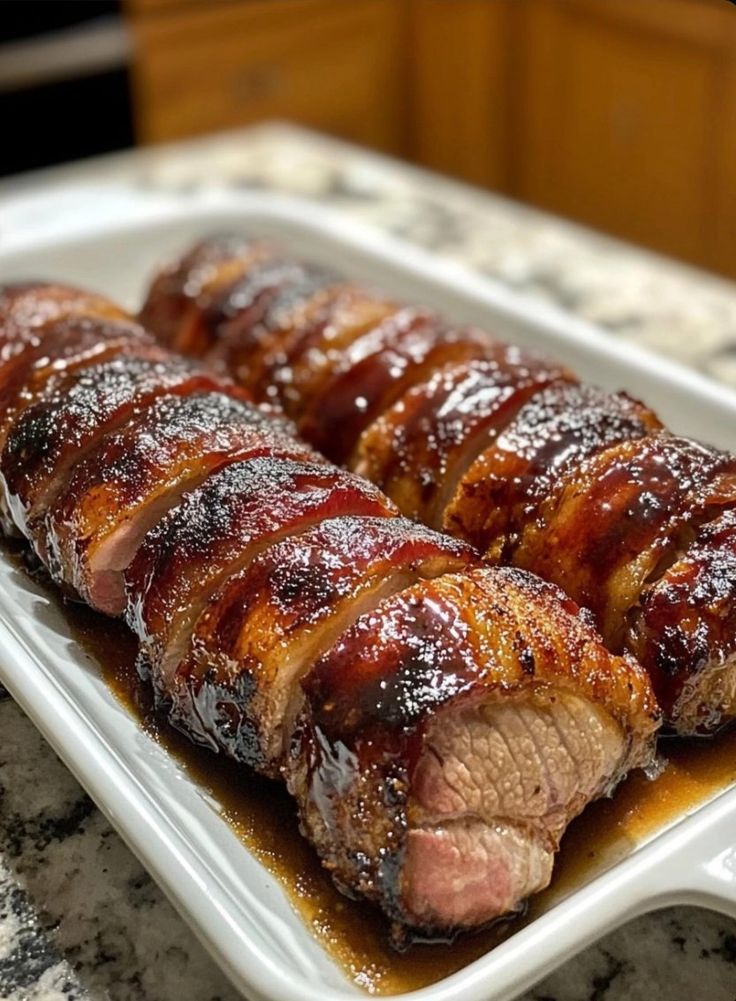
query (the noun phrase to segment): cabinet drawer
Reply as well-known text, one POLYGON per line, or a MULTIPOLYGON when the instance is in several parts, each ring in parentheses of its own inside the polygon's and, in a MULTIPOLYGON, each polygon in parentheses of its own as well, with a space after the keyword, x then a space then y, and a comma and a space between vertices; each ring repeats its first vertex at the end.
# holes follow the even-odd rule
POLYGON ((263 0, 256 2, 222 3, 196 9, 188 8, 133 16, 134 56, 134 87, 138 136, 145 141, 165 140, 272 118, 287 118, 363 143, 395 151, 400 150, 403 124, 401 65, 402 3, 385 0, 263 0))

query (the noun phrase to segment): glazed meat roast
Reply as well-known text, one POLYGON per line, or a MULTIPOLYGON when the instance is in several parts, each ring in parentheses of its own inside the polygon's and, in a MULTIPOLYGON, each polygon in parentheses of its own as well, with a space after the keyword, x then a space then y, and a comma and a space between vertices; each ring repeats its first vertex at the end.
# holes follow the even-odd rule
MULTIPOLYGON (((152 684, 160 712, 193 740, 271 778, 285 780, 298 805, 302 827, 342 890, 380 904, 397 929, 445 937, 513 911, 549 881, 555 852, 568 822, 594 798, 607 794, 629 769, 650 764, 658 713, 647 676, 632 657, 608 652, 586 614, 557 588, 522 569, 487 567, 466 543, 409 521, 375 484, 330 462, 296 437, 288 419, 251 404, 240 369, 233 380, 159 345, 144 327, 103 297, 51 284, 26 284, 0 288, 0 503, 5 531, 25 538, 66 596, 126 621, 139 639, 141 684, 152 684)), ((412 360, 445 365, 483 347, 463 336, 444 341, 434 318, 410 311, 399 315, 354 289, 324 292, 328 277, 291 264, 262 264, 246 279, 262 250, 237 243, 216 244, 217 275, 235 255, 228 281, 241 280, 241 290, 218 301, 218 328, 230 321, 234 337, 245 343, 254 329, 245 306, 255 302, 262 331, 287 333, 286 319, 302 309, 317 351, 329 311, 343 336, 341 355, 360 365, 357 328, 412 360)), ((186 320, 168 290, 161 315, 147 311, 157 331, 187 350, 204 351, 201 298, 186 320)), ((339 377, 331 365, 298 367, 298 330, 292 324, 295 379, 307 384, 313 422, 319 417, 318 397, 336 407, 346 390, 326 391, 339 377)), ((530 362, 522 391, 509 378, 498 397, 571 391, 567 372, 530 362)), ((523 364, 515 354, 496 349, 500 367, 523 364)), ((719 547, 718 533, 698 536, 704 553, 719 547)), ((212 251, 199 249, 184 270, 201 267, 212 251)), ((378 358, 374 385, 388 391, 378 358)), ((371 397, 365 415, 386 413, 371 397)), ((702 565, 690 548, 669 574, 686 560, 702 565)), ((647 419, 629 403, 628 421, 647 419)), ((653 594, 647 628, 657 628, 653 594)))
POLYGON ((323 268, 294 260, 267 241, 226 234, 199 242, 154 278, 141 316, 166 344, 219 366, 258 399, 278 406, 296 425, 300 436, 327 457, 368 478, 392 499, 403 514, 474 545, 489 563, 525 568, 554 583, 592 613, 610 651, 633 653, 648 671, 669 724, 682 734, 711 731, 736 717, 736 460, 734 456, 668 432, 648 407, 627 395, 581 384, 567 368, 494 339, 474 328, 453 326, 431 310, 406 306, 323 268))

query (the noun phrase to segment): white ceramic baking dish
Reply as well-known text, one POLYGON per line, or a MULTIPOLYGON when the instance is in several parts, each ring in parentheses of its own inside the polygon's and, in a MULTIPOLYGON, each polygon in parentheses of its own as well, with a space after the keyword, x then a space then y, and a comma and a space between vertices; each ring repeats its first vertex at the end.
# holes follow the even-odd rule
MULTIPOLYGON (((121 706, 72 637, 62 616, 27 576, 0 559, 0 678, 130 845, 232 979, 250 998, 274 1001, 346 1001, 358 993, 318 945, 291 906, 279 883, 252 857, 218 813, 218 809, 121 706)), ((701 377, 613 338, 548 306, 523 299, 501 287, 308 204, 270 196, 215 195, 183 199, 110 191, 71 193, 44 225, 41 211, 31 233, 21 223, 26 216, 11 205, 0 207, 0 280, 44 276, 89 285, 134 306, 155 262, 199 234, 230 227, 279 236, 298 252, 376 282, 410 300, 436 305, 453 318, 473 321, 512 340, 546 350, 591 380, 643 396, 675 428, 723 446, 736 447, 736 396, 701 377)), ((643 911, 678 902, 704 905, 736 917, 736 791, 733 787, 660 833, 604 874, 585 885, 470 966, 436 984, 404 996, 420 1001, 496 1001, 511 998, 609 929, 643 911)))

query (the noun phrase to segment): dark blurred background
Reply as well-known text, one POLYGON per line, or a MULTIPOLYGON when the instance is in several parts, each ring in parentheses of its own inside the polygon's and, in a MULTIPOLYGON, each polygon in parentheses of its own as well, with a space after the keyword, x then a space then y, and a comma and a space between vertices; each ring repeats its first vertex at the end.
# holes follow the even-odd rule
POLYGON ((276 118, 292 120, 437 169, 736 278, 736 7, 728 0, 132 0, 126 2, 0 1, 0 113, 4 125, 0 172, 9 173, 141 143, 169 140, 276 118))

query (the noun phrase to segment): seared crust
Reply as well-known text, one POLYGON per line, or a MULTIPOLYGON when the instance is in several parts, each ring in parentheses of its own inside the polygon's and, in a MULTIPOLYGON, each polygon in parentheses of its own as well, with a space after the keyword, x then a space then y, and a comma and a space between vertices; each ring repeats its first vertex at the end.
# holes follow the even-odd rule
MULTIPOLYGON (((61 378, 86 367, 147 347, 153 349, 152 339, 137 325, 131 322, 102 320, 95 318, 74 317, 51 321, 42 329, 43 333, 27 341, 24 349, 14 352, 12 358, 0 368, 0 455, 4 449, 8 436, 23 414, 44 396, 50 382, 58 383, 61 378), (53 352, 48 350, 53 343, 53 352)), ((12 522, 8 510, 8 495, 3 491, 0 500, 0 516, 7 531, 12 522)))
POLYGON ((447 502, 459 477, 529 398, 549 384, 568 375, 562 367, 506 345, 489 342, 486 338, 485 359, 477 359, 478 350, 469 342, 476 360, 436 370, 426 381, 415 385, 391 408, 369 426, 360 439, 351 464, 356 471, 380 485, 406 515, 440 528, 447 502))
POLYGON ((108 579, 113 571, 123 571, 144 534, 173 506, 178 504, 184 491, 194 489, 213 472, 229 464, 276 451, 313 460, 317 458, 306 445, 300 447, 288 433, 288 425, 265 416, 253 406, 223 393, 205 392, 186 396, 166 395, 159 398, 117 432, 108 434, 73 470, 71 477, 44 518, 44 534, 47 540, 49 569, 58 583, 69 586, 93 606, 109 613, 125 609, 122 580, 115 586, 111 580, 101 592, 97 565, 104 550, 120 539, 118 563, 111 565, 112 554, 106 561, 108 579), (116 587, 120 604, 111 606, 110 587, 116 587))
POLYGON ((392 504, 373 486, 350 474, 320 462, 295 461, 290 452, 304 448, 296 443, 288 450, 273 450, 269 456, 242 461, 215 473, 191 493, 150 532, 126 572, 128 595, 127 620, 142 642, 142 664, 153 666, 154 681, 173 672, 184 651, 176 644, 188 641, 187 629, 192 626, 205 602, 226 577, 244 567, 258 552, 285 535, 295 533, 319 521, 342 514, 390 516, 396 512, 392 504))
POLYGON ((194 627, 188 652, 177 671, 170 719, 196 739, 275 777, 281 764, 284 738, 290 731, 298 680, 322 652, 329 648, 352 621, 385 596, 408 586, 420 577, 432 577, 479 562, 471 549, 401 518, 339 516, 276 543, 255 558, 243 571, 229 578, 208 603, 194 627))
POLYGON ((237 283, 221 288, 207 311, 207 322, 213 333, 212 347, 207 356, 209 363, 221 364, 227 369, 240 372, 245 382, 249 379, 250 365, 280 341, 293 311, 330 289, 337 279, 333 273, 319 267, 271 257, 258 262, 237 283), (241 359, 246 361, 245 367, 240 368, 241 359))
POLYGON ((259 261, 270 256, 273 251, 265 241, 254 241, 239 234, 217 234, 200 241, 180 260, 163 269, 157 276, 140 317, 143 326, 156 332, 158 337, 172 349, 199 356, 212 347, 214 336, 213 326, 208 320, 207 312, 219 292, 235 282, 259 261))
POLYGON ((394 315, 400 309, 395 302, 355 286, 342 282, 331 284, 306 299, 294 301, 292 296, 275 294, 269 312, 269 324, 259 326, 267 331, 255 349, 250 349, 247 339, 238 347, 236 369, 246 385, 254 385, 257 393, 277 403, 295 420, 301 416, 309 402, 314 399, 323 378, 328 378, 343 349, 394 315))
POLYGON ((736 654, 736 510, 731 509, 701 528, 694 541, 657 580, 644 588, 638 606, 630 613, 626 645, 639 659, 652 678, 662 707, 667 714, 679 716, 686 710, 690 729, 713 730, 725 719, 735 715, 734 690, 724 675, 736 654), (711 677, 721 674, 723 701, 709 699, 711 677))
POLYGON ((484 353, 488 345, 481 336, 471 331, 450 331, 433 317, 403 311, 392 316, 346 348, 341 362, 321 385, 319 393, 303 411, 298 421, 299 432, 333 461, 345 462, 353 451, 361 433, 419 379, 445 365, 458 364, 484 353))
POLYGON ((0 286, 0 365, 4 365, 17 353, 21 352, 29 345, 36 344, 45 337, 45 330, 51 322, 71 317, 92 318, 115 321, 125 321, 131 319, 118 305, 99 295, 68 286, 49 283, 21 282, 0 286))
POLYGON ((190 362, 171 356, 163 348, 142 346, 129 353, 47 380, 40 397, 17 418, 0 457, 0 475, 16 524, 25 529, 45 510, 63 484, 65 471, 106 433, 120 426, 140 409, 148 405, 159 396, 169 393, 216 390, 223 386, 222 382, 194 368, 190 362))
POLYGON ((23 410, 30 406, 46 392, 47 384, 52 377, 57 383, 62 375, 128 353, 134 353, 140 348, 156 349, 152 338, 135 323, 123 321, 113 321, 74 317, 50 322, 44 329, 44 336, 36 338, 0 369, 0 447, 4 446, 9 431, 23 410))
POLYGON ((451 699, 480 687, 507 692, 545 685, 568 688, 601 706, 624 726, 650 731, 657 714, 656 704, 632 657, 611 655, 602 645, 586 614, 557 587, 518 568, 481 568, 418 584, 384 603, 374 616, 366 616, 318 663, 303 684, 315 726, 332 742, 351 747, 355 739, 369 740, 373 734, 414 731, 431 712, 451 699))

